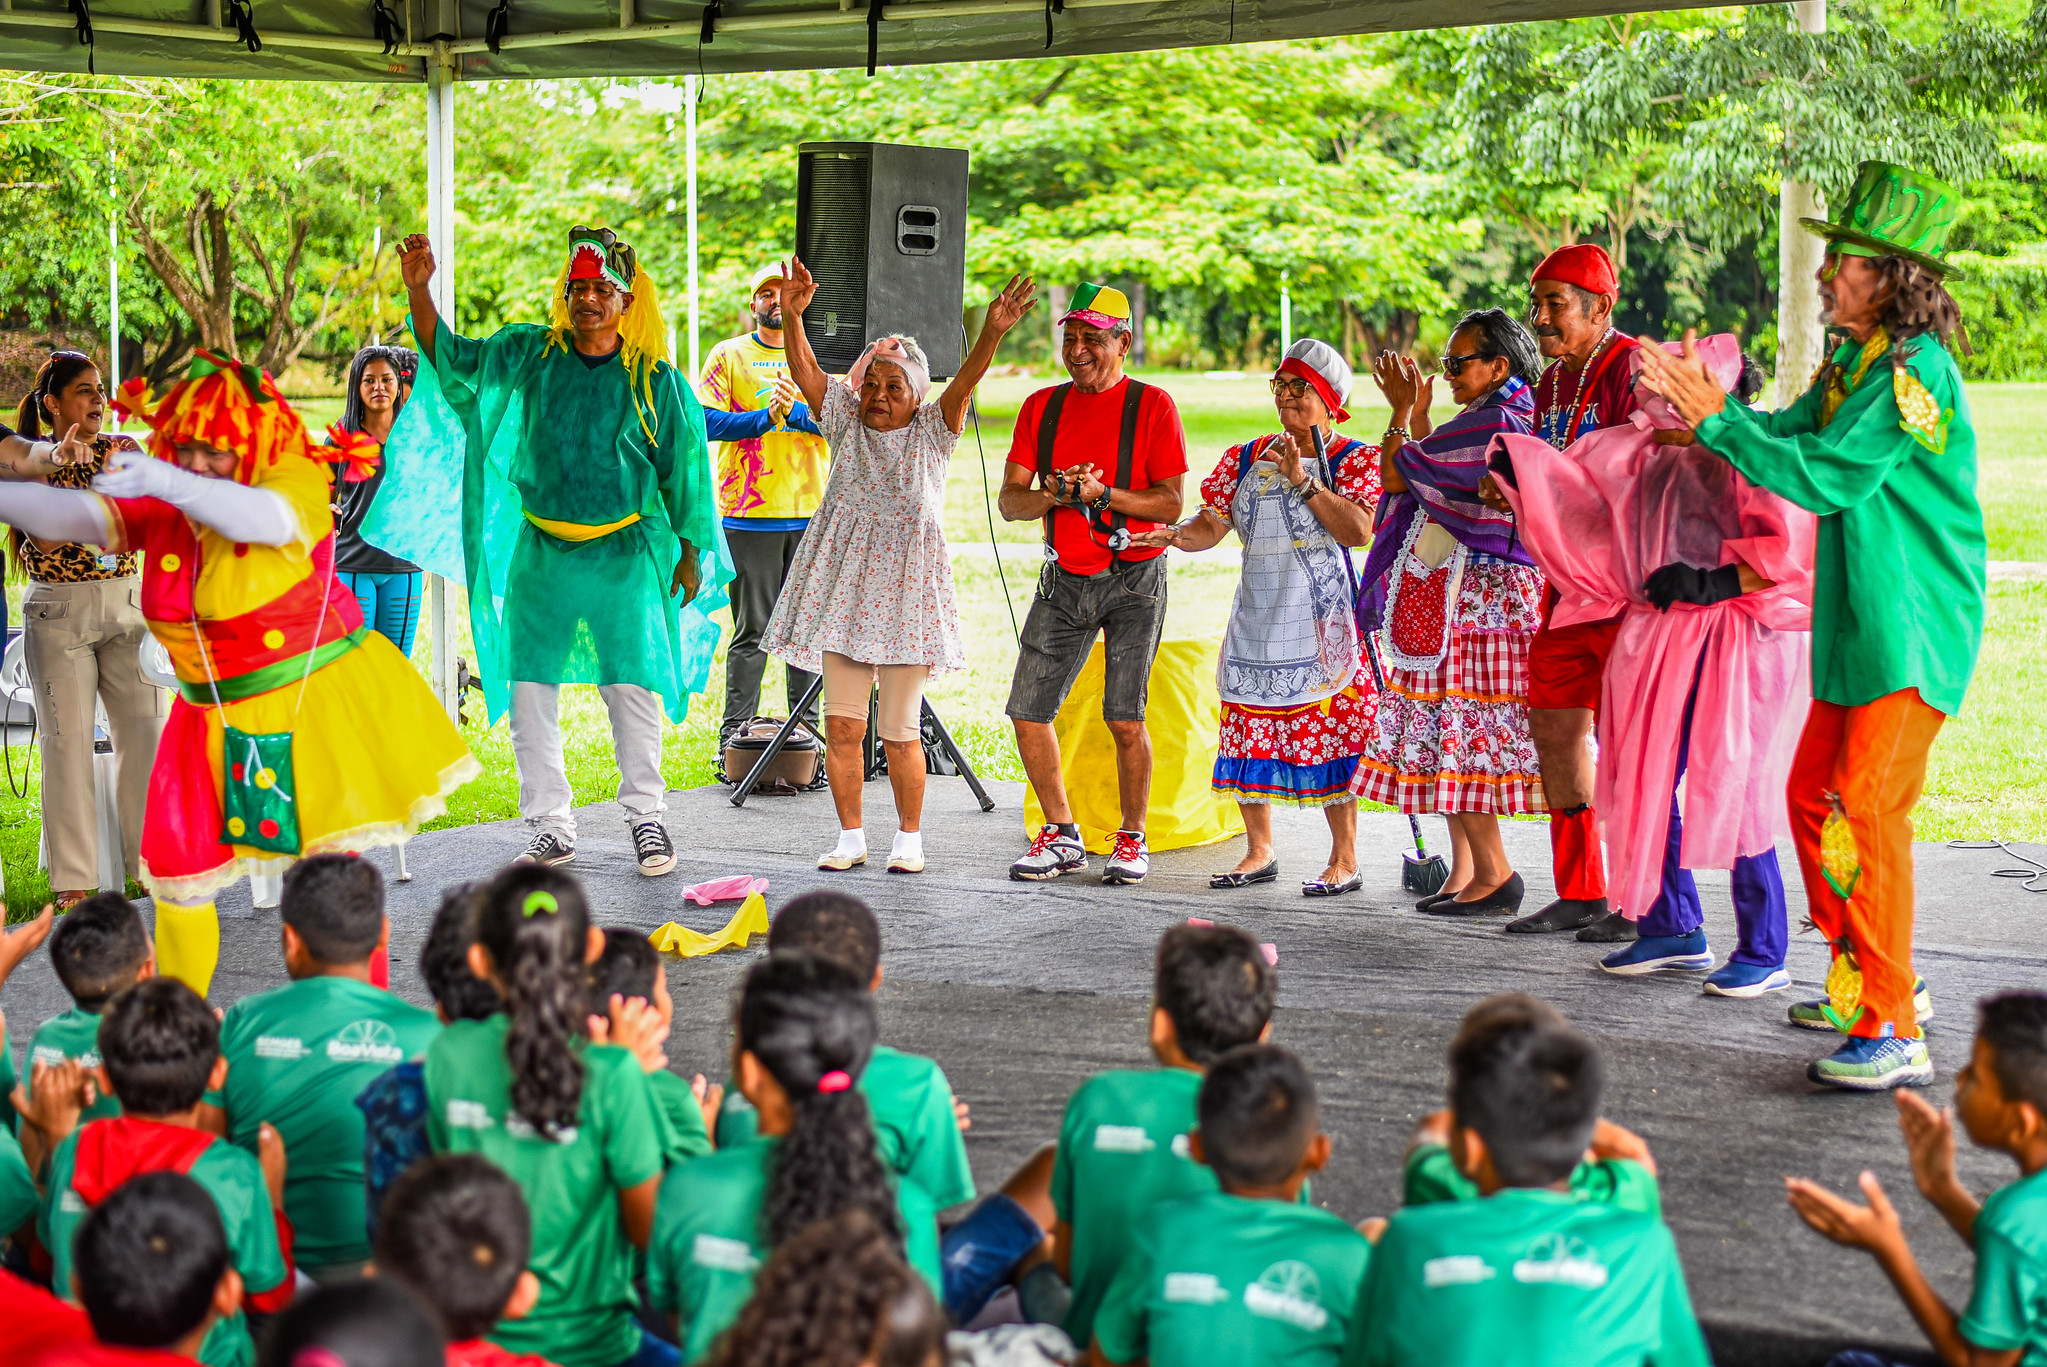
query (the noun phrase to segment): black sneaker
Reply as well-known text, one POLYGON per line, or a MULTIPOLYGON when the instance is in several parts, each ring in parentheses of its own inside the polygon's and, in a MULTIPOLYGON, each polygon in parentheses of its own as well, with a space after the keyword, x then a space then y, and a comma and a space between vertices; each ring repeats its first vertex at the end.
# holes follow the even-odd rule
POLYGON ((555 866, 571 862, 575 856, 574 845, 555 832, 541 832, 533 837, 524 851, 513 862, 555 866))
POLYGON ((678 861, 671 842, 663 825, 658 821, 647 821, 632 826, 632 834, 639 871, 644 876, 662 876, 672 871, 678 861))

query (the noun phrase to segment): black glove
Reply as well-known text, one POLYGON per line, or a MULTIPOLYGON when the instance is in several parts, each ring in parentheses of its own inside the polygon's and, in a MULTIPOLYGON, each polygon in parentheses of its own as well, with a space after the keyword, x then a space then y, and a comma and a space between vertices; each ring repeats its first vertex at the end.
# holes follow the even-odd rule
POLYGON ((1652 572, 1645 581, 1644 591, 1651 603, 1661 611, 1667 611, 1673 602, 1685 602, 1706 606, 1740 596, 1741 591, 1738 566, 1731 565, 1709 570, 1695 568, 1681 562, 1674 562, 1652 572))

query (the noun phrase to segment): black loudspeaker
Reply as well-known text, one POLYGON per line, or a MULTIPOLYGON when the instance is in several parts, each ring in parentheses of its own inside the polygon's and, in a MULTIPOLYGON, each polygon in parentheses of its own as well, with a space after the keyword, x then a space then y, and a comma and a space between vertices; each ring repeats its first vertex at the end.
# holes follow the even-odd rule
POLYGON ((823 370, 844 375, 871 341, 898 334, 914 338, 928 356, 933 377, 951 377, 960 368, 969 154, 964 150, 874 143, 816 142, 799 144, 796 250, 818 285, 804 318, 804 330, 823 370))

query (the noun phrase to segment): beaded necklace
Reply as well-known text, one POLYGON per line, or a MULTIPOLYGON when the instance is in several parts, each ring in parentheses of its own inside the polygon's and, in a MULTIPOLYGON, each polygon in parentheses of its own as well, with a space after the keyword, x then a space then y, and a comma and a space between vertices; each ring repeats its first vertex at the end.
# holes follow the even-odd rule
POLYGON ((1570 415, 1568 424, 1562 431, 1553 431, 1547 438, 1555 448, 1564 449, 1572 443, 1583 414, 1584 400, 1589 397, 1590 379, 1595 373, 1595 364, 1615 335, 1615 330, 1610 326, 1590 353, 1584 365, 1578 370, 1573 393, 1570 402, 1559 407, 1570 415))

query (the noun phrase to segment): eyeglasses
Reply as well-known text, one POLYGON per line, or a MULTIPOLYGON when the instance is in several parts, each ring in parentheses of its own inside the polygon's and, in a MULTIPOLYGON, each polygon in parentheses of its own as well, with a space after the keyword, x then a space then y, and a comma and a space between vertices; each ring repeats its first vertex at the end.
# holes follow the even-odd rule
POLYGON ((1463 354, 1447 354, 1440 358, 1441 372, 1448 378, 1456 378, 1467 363, 1474 360, 1492 359, 1480 353, 1467 353, 1463 354))
POLYGON ((1270 392, 1276 397, 1289 397, 1297 399, 1305 396, 1312 387, 1309 381, 1295 377, 1275 377, 1269 381, 1270 392))

